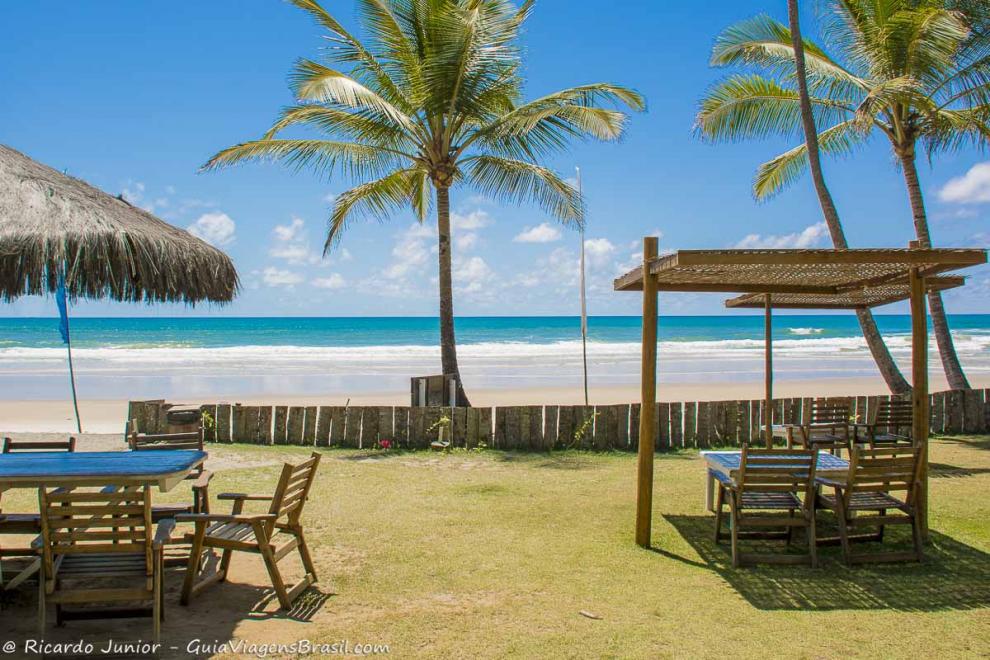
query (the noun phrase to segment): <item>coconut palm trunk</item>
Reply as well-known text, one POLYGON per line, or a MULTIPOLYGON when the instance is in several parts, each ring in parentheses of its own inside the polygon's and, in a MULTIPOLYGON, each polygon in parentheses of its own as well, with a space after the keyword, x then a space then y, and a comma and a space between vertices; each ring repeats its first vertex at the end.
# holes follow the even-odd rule
MULTIPOLYGON (((954 346, 940 293, 932 290, 928 295, 929 309, 935 336, 945 375, 950 389, 970 389, 970 384, 964 373, 954 346)), ((921 248, 931 248, 931 240, 924 200, 916 165, 916 153, 913 144, 897 151, 909 196, 916 236, 921 248)))
MULTIPOLYGON (((842 250, 848 246, 835 204, 825 181, 821 165, 818 135, 808 88, 803 39, 801 33, 797 0, 788 0, 788 14, 796 68, 801 118, 807 146, 808 164, 825 221, 834 247, 842 250)), ((895 363, 879 331, 871 311, 867 309, 858 309, 856 313, 866 342, 882 376, 891 392, 895 394, 903 394, 911 389, 895 363)))
POLYGON ((449 188, 441 184, 436 186, 438 233, 438 270, 441 364, 443 375, 456 377, 458 385, 457 404, 465 406, 470 405, 461 385, 456 349, 453 303, 451 239, 449 188))

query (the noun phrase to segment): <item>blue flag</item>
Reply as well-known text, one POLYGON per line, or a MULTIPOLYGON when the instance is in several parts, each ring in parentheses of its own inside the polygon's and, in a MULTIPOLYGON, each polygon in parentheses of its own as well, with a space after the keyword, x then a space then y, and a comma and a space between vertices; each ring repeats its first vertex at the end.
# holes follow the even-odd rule
POLYGON ((63 274, 59 274, 56 295, 56 303, 59 311, 60 319, 59 329, 64 343, 69 344, 70 342, 66 292, 65 283, 65 279, 63 274))

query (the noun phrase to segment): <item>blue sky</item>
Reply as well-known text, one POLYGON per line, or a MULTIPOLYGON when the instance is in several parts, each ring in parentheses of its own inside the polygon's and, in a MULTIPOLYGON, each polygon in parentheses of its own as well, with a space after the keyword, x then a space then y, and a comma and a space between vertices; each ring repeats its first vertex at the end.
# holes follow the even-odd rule
MULTIPOLYGON (((325 180, 309 172, 294 174, 277 165, 254 164, 202 175, 197 168, 218 149, 260 135, 290 98, 285 78, 296 57, 319 57, 322 34, 304 13, 279 0, 218 0, 178 3, 107 0, 97 3, 38 1, 6 4, 0 34, 0 141, 145 207, 178 226, 194 228, 233 256, 245 286, 237 302, 223 309, 81 303, 74 313, 90 315, 436 315, 435 262, 432 227, 416 227, 410 215, 398 215, 391 223, 355 225, 329 260, 319 257, 330 200, 347 187, 347 181, 325 180)), ((735 245, 826 245, 816 199, 807 178, 768 204, 754 203, 749 189, 756 166, 790 145, 782 141, 714 146, 696 140, 691 129, 699 96, 722 74, 706 64, 716 33, 738 20, 763 11, 785 19, 784 1, 677 3, 629 1, 608 6, 585 0, 540 0, 524 33, 528 97, 579 83, 607 81, 630 85, 648 97, 649 111, 633 118, 622 143, 581 143, 550 164, 568 176, 580 165, 589 209, 590 312, 594 314, 636 314, 639 298, 610 291, 612 277, 633 265, 642 235, 661 232, 661 248, 731 247, 735 245)), ((576 314, 578 234, 556 226, 536 208, 496 206, 464 190, 454 190, 456 311, 459 315, 576 314)), ((912 235, 905 192, 886 145, 877 140, 852 159, 827 163, 827 175, 853 246, 906 246, 912 235)), ((977 151, 964 151, 921 166, 935 241, 942 246, 990 244, 990 157, 977 151)), ((949 312, 990 312, 990 269, 973 270, 971 285, 947 298, 949 312)), ((668 314, 719 313, 723 296, 669 295, 661 303, 668 314)), ((51 301, 27 298, 0 308, 1 315, 50 315, 51 301)), ((327 8, 353 27, 353 2, 325 2, 327 8)), ((805 16, 806 32, 814 32, 814 13, 805 16)))

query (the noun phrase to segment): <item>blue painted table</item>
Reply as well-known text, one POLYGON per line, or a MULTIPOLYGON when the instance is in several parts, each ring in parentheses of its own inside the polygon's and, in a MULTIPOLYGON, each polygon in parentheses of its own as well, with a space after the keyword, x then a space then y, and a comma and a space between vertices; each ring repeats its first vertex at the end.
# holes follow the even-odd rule
MULTIPOLYGON (((741 451, 703 451, 699 452, 706 463, 706 477, 705 500, 707 510, 714 512, 714 482, 716 478, 716 473, 734 479, 741 463, 741 451)), ((848 461, 824 451, 819 451, 816 472, 817 476, 834 479, 842 479, 847 475, 849 466, 848 461)))
POLYGON ((195 450, 170 450, 164 451, 76 452, 29 452, 13 454, 0 454, 0 491, 12 488, 27 488, 45 486, 59 487, 67 486, 104 485, 111 483, 157 485, 161 491, 168 491, 204 462, 207 457, 207 452, 195 450))

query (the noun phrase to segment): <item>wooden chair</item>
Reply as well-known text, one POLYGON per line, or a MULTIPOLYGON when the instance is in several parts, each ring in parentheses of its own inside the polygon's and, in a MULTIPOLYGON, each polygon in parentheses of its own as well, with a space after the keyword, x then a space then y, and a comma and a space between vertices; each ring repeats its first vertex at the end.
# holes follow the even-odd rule
POLYGON ((816 400, 812 404, 808 422, 801 425, 798 436, 802 445, 806 449, 828 450, 834 454, 844 449, 848 450, 850 443, 849 427, 850 423, 850 404, 846 401, 822 401, 816 400))
MULTIPOLYGON (((158 523, 167 519, 173 519, 180 514, 189 513, 209 513, 209 483, 213 475, 201 465, 185 478, 191 481, 192 501, 188 502, 155 504, 152 508, 152 521, 158 523)), ((188 450, 204 450, 204 432, 202 426, 196 431, 179 433, 157 434, 145 434, 132 431, 128 436, 128 443, 131 450, 137 451, 188 450)), ((174 529, 174 535, 163 542, 169 552, 164 560, 167 566, 181 566, 186 564, 192 544, 193 530, 187 527, 183 530, 174 529)))
POLYGON ((4 454, 24 452, 75 452, 76 438, 71 436, 66 441, 38 441, 14 440, 9 437, 4 437, 3 450, 4 454))
POLYGON ((817 508, 835 511, 838 520, 840 541, 846 564, 870 562, 923 560, 923 553, 920 523, 915 507, 921 482, 921 449, 913 447, 893 447, 870 449, 856 447, 852 450, 848 475, 845 480, 817 479, 817 485, 834 489, 834 495, 818 494, 817 508), (894 524, 907 524, 912 525, 914 552, 851 553, 852 531, 859 528, 877 528, 876 535, 860 535, 854 539, 882 542, 885 526, 894 524), (893 496, 891 492, 904 492, 903 500, 893 496))
MULTIPOLYGON (((189 450, 204 451, 204 431, 201 426, 197 431, 182 433, 158 434, 143 434, 132 430, 127 439, 130 449, 134 451, 189 450)), ((192 481, 192 503, 187 503, 155 505, 152 509, 153 520, 157 522, 166 518, 172 518, 180 513, 209 513, 209 483, 213 475, 201 465, 185 478, 192 481)))
MULTIPOLYGON (((29 546, 18 546, 6 547, 0 546, 0 590, 11 590, 17 587, 37 571, 40 566, 36 550, 29 546), (5 579, 2 561, 5 557, 20 559, 28 558, 27 563, 14 573, 10 579, 5 579)), ((5 513, 0 509, 0 535, 29 536, 33 539, 41 532, 40 513, 5 513)), ((25 452, 75 452, 76 437, 70 437, 64 441, 37 441, 15 440, 5 436, 1 453, 6 454, 25 452)))
POLYGON ((911 401, 899 399, 880 400, 872 420, 867 426, 867 440, 871 449, 885 446, 908 445, 912 444, 911 432, 913 425, 913 406, 911 401))
POLYGON ((722 526, 724 507, 727 499, 729 505, 732 560, 734 568, 749 563, 807 563, 817 568, 817 549, 814 508, 814 485, 818 454, 817 450, 774 449, 768 450, 754 450, 743 446, 740 467, 734 479, 716 474, 718 481, 715 539, 716 544, 723 539, 722 526), (784 539, 789 544, 796 527, 804 528, 807 534, 808 554, 742 554, 739 545, 740 539, 784 539), (772 530, 784 528, 783 532, 772 530))
POLYGON ((320 454, 314 452, 309 459, 297 465, 284 464, 275 492, 272 496, 236 493, 220 494, 217 499, 233 501, 231 514, 223 515, 203 513, 183 514, 176 517, 177 522, 192 521, 196 527, 181 596, 181 603, 187 605, 195 594, 213 582, 226 580, 232 552, 239 551, 261 554, 281 607, 288 610, 297 596, 318 580, 306 543, 300 518, 320 460, 320 454), (298 550, 306 575, 291 588, 286 587, 278 568, 278 562, 294 550, 298 550), (196 582, 203 547, 223 550, 219 566, 214 574, 196 582), (270 501, 268 513, 259 515, 244 513, 243 508, 246 501, 270 501))
MULTIPOLYGON (((162 562, 162 544, 152 536, 151 500, 148 486, 114 485, 114 489, 39 489, 42 535, 42 578, 39 582, 39 633, 45 635, 47 603, 55 604, 57 626, 70 619, 80 619, 151 616, 153 642, 160 642, 160 626, 163 615, 162 562), (111 609, 86 608, 66 611, 65 606, 81 605, 94 603, 122 606, 111 609), (144 607, 135 607, 133 603, 142 603, 144 607)), ((168 534, 164 525, 161 531, 168 534)))

